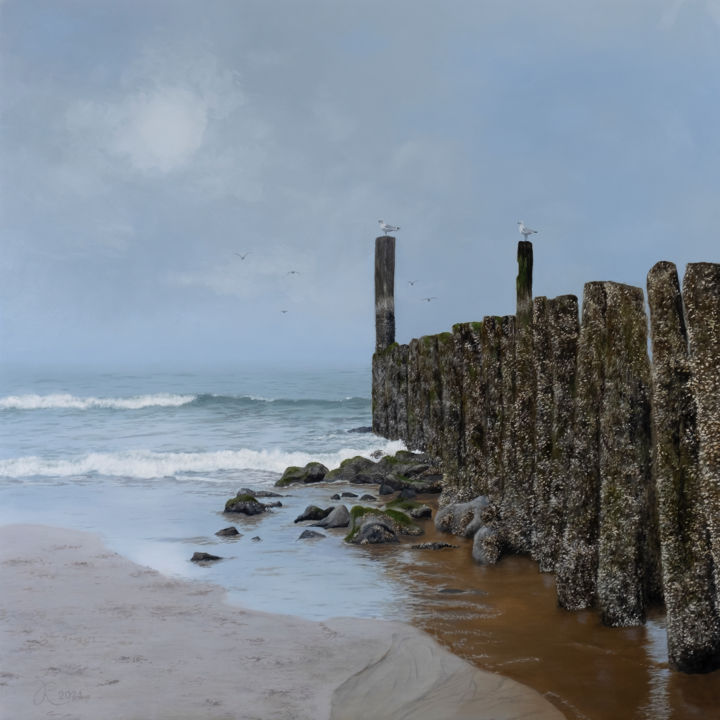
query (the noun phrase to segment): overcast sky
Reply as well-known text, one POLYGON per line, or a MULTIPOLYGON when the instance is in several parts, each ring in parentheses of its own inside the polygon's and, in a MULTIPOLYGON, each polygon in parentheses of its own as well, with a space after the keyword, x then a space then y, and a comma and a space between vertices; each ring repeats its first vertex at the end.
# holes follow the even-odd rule
POLYGON ((644 286, 646 273, 657 260, 720 262, 720 0, 444 0, 0 0, 0 245, 0 350, 3 362, 252 366, 259 364, 367 365, 374 346, 373 253, 379 218, 398 225, 396 300, 398 340, 449 329, 456 322, 513 312, 518 219, 535 228, 535 295, 581 294, 584 282, 609 279, 644 286))

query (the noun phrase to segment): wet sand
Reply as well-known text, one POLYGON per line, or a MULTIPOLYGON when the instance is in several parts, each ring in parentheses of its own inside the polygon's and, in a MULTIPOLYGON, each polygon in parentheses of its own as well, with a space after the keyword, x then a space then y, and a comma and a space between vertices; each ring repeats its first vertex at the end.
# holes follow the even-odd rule
POLYGON ((271 615, 227 605, 220 587, 172 579, 107 550, 97 535, 38 525, 8 525, 0 528, 0 580, 4 592, 0 617, 0 717, 4 720, 59 718, 97 720, 200 720, 308 720, 401 719, 512 720, 517 719, 560 720, 563 716, 539 694, 507 678, 478 670, 444 649, 429 636, 403 623, 352 619, 335 619, 320 623, 289 616, 271 615))

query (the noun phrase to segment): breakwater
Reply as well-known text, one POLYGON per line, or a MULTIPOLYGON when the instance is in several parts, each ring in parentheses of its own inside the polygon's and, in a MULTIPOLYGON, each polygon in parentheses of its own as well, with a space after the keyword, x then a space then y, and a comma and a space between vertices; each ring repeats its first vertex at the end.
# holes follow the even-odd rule
POLYGON ((669 657, 673 667, 690 673, 720 668, 720 264, 690 263, 681 288, 675 265, 660 261, 648 274, 649 323, 643 289, 613 282, 589 282, 584 287, 581 318, 576 296, 568 295, 550 299, 532 296, 533 247, 527 240, 518 244, 517 306, 515 314, 455 325, 450 332, 413 339, 406 345, 394 343, 394 237, 376 238, 376 349, 373 359, 373 429, 378 434, 428 452, 441 461, 445 476, 444 504, 487 496, 475 537, 476 557, 491 564, 507 553, 530 554, 544 572, 556 573, 558 604, 569 610, 596 608, 607 626, 629 626, 643 623, 648 606, 664 601, 666 607, 669 657), (652 362, 648 350, 648 326, 652 345, 652 362))

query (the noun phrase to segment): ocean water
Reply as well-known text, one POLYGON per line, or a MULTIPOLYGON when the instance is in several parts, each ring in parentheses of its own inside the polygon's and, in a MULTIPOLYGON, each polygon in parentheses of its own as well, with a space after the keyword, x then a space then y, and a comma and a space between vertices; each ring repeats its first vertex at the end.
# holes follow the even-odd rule
POLYGON ((256 518, 223 515, 224 502, 241 488, 271 489, 286 467, 319 460, 332 469, 347 457, 395 451, 403 446, 357 430, 371 425, 370 371, 366 370, 268 370, 182 373, 3 370, 0 382, 0 524, 17 522, 56 525, 99 533, 113 550, 170 575, 208 580, 227 587, 231 599, 248 607, 320 619, 336 615, 398 617, 398 591, 388 583, 379 564, 341 542, 338 530, 319 554, 315 544, 296 540, 302 529, 291 521, 311 502, 327 506, 336 488, 306 488, 284 491, 283 508, 256 518), (222 555, 225 561, 201 568, 188 560, 197 550, 222 555), (220 539, 214 532, 233 523, 244 536, 235 540, 220 539), (321 588, 330 567, 333 581, 321 588))

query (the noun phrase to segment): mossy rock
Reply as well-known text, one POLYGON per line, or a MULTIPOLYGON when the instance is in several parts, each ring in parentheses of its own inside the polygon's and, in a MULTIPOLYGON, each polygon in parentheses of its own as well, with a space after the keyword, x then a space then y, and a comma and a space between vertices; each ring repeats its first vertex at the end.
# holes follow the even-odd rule
POLYGON ((397 535, 404 535, 415 536, 423 534, 422 528, 414 523, 410 517, 400 510, 389 509, 381 510, 377 508, 356 505, 351 508, 350 513, 350 531, 344 541, 351 543, 356 542, 356 537, 362 525, 362 518, 368 515, 372 515, 383 520, 392 530, 397 535))
POLYGON ((321 463, 317 462, 311 462, 302 468, 295 466, 287 467, 280 479, 274 485, 278 487, 284 487, 291 484, 301 483, 308 484, 322 481, 328 473, 328 468, 321 463))
POLYGON ((230 499, 226 502, 224 511, 227 513, 240 513, 248 515, 254 515, 262 513, 266 511, 267 507, 251 495, 243 494, 230 499))
POLYGON ((340 466, 328 472, 324 479, 329 482, 338 481, 343 481, 352 482, 360 476, 373 475, 377 469, 377 463, 367 458, 358 455, 347 459, 341 462, 340 466))

